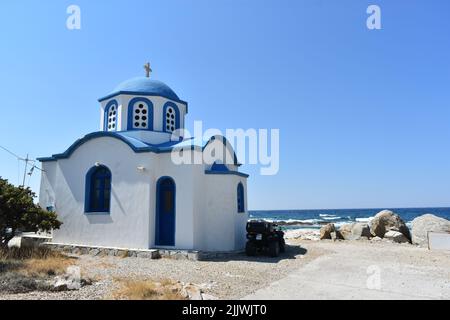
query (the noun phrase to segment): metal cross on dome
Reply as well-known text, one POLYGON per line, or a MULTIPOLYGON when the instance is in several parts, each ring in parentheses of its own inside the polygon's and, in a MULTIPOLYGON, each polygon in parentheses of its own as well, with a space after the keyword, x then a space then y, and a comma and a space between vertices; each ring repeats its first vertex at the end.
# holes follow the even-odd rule
POLYGON ((150 67, 150 63, 148 61, 144 66, 144 68, 146 72, 146 77, 149 78, 150 76, 150 72, 151 74, 152 70, 150 67))

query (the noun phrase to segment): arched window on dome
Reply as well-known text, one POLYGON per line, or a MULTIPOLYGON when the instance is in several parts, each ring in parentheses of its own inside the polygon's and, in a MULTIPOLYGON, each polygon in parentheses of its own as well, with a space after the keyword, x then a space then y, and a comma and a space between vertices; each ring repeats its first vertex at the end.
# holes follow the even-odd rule
POLYGON ((118 105, 116 100, 112 100, 107 104, 105 108, 104 121, 104 131, 117 131, 117 127, 118 105))
POLYGON ((242 213, 245 212, 245 205, 244 192, 244 188, 242 183, 240 182, 237 187, 237 203, 238 213, 242 213))
POLYGON ((86 175, 85 196, 85 213, 94 212, 98 213, 102 212, 106 213, 110 211, 111 189, 111 172, 106 166, 100 165, 91 168, 86 175))
POLYGON ((171 133, 180 128, 180 119, 178 106, 174 103, 172 102, 168 102, 164 105, 163 110, 163 131, 171 133))
POLYGON ((149 99, 143 98, 135 98, 130 101, 129 105, 128 120, 128 128, 134 130, 153 130, 153 105, 149 99))

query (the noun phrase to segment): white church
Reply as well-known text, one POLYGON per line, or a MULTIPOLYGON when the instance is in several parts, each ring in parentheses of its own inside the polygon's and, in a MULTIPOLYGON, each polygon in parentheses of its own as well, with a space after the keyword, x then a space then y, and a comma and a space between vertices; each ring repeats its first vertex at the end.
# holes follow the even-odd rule
POLYGON ((100 130, 86 135, 76 141, 64 152, 38 159, 42 164, 42 172, 39 201, 41 206, 57 213, 62 226, 53 232, 53 242, 61 244, 141 249, 157 248, 208 251, 228 251, 244 249, 246 240, 247 204, 247 175, 238 171, 239 165, 233 149, 223 136, 215 136, 205 143, 198 143, 192 138, 182 138, 188 106, 167 84, 149 78, 151 68, 146 64, 146 77, 133 78, 118 85, 113 92, 99 99, 100 105, 100 130), (210 161, 182 163, 173 160, 173 154, 181 154, 184 159, 203 159, 206 153, 210 161))

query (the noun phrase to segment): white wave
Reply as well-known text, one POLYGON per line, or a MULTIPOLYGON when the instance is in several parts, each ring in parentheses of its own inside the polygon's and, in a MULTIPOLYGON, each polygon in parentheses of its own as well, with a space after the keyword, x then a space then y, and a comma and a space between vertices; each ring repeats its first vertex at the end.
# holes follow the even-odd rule
POLYGON ((295 222, 303 224, 316 224, 324 220, 318 219, 307 219, 303 220, 295 220, 291 221, 294 222, 295 224, 295 222))
POLYGON ((374 217, 369 217, 365 218, 355 218, 355 221, 365 223, 369 223, 372 219, 373 221, 374 217))
POLYGON ((342 217, 338 217, 338 216, 333 217, 329 216, 331 217, 323 217, 324 220, 337 220, 342 219, 342 217))
POLYGON ((336 215, 332 214, 319 214, 320 217, 336 217, 336 215))
POLYGON ((324 222, 324 220, 320 219, 305 219, 301 220, 297 219, 274 219, 262 218, 260 219, 269 222, 277 223, 281 225, 285 224, 288 225, 293 225, 298 224, 300 225, 305 224, 312 225, 317 224, 321 222, 324 222))

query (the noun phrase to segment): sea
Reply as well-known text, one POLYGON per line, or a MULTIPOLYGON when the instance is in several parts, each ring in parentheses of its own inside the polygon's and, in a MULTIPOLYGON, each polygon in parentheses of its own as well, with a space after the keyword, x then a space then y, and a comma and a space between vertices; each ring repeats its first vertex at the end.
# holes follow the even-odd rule
POLYGON ((337 227, 345 223, 358 222, 363 222, 368 223, 379 212, 385 209, 392 211, 401 217, 408 227, 411 227, 412 220, 417 217, 428 213, 450 220, 450 208, 439 208, 385 208, 363 209, 332 209, 296 210, 257 210, 249 211, 249 219, 261 220, 260 219, 276 223, 284 229, 297 229, 308 228, 319 229, 323 225, 329 223, 334 223, 337 227))

